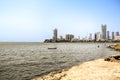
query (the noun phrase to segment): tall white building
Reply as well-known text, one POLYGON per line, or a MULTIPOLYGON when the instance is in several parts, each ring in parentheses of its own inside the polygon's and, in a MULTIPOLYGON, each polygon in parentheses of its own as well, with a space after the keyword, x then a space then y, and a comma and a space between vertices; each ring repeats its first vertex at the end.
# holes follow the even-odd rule
POLYGON ((106 32, 107 28, 106 23, 104 26, 102 23, 101 27, 102 33, 102 40, 106 40, 106 32))

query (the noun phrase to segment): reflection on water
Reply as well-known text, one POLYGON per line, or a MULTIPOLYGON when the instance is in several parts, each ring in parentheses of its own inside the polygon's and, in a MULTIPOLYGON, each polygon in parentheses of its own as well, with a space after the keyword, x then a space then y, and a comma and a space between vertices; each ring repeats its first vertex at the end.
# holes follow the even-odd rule
POLYGON ((41 75, 49 73, 51 71, 57 70, 70 67, 81 63, 87 61, 92 60, 110 55, 116 53, 116 52, 111 50, 105 47, 110 44, 108 42, 107 44, 101 43, 64 43, 0 43, 0 80, 28 80, 34 77, 41 76, 41 75), (48 49, 48 47, 57 47, 57 49, 48 49), (99 44, 99 48, 98 46, 99 44))

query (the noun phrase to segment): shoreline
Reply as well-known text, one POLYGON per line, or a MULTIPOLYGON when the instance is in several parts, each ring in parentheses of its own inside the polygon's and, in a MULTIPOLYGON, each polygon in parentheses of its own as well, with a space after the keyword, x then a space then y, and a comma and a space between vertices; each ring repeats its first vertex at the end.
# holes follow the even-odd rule
MULTIPOLYGON (((101 58, 102 59, 98 59, 91 61, 85 62, 81 64, 74 66, 68 69, 63 69, 58 71, 54 71, 46 75, 41 76, 36 78, 31 79, 34 80, 120 80, 120 60, 118 61, 113 60, 107 61, 106 58, 101 58)), ((118 52, 118 54, 111 55, 113 56, 117 56, 119 55, 120 57, 120 52, 118 52)), ((118 50, 118 46, 115 46, 114 46, 115 47, 111 49, 114 49, 115 51, 116 47, 117 47, 118 50)), ((112 56, 108 57, 107 58, 112 58, 110 57, 112 56)), ((114 45, 110 45, 112 46, 114 45)), ((110 48, 112 47, 108 47, 110 48)), ((120 44, 119 45, 120 47, 120 44)))
POLYGON ((115 44, 117 45, 111 45, 107 47, 117 51, 120 51, 120 44, 115 44))
MULTIPOLYGON (((105 61, 103 57, 102 59, 99 59, 91 61, 86 62, 76 66, 74 66, 68 69, 64 69, 57 71, 52 72, 46 75, 32 79, 33 80, 120 80, 120 63, 116 62, 105 61)), ((114 55, 120 55, 120 53, 116 54, 114 55)))

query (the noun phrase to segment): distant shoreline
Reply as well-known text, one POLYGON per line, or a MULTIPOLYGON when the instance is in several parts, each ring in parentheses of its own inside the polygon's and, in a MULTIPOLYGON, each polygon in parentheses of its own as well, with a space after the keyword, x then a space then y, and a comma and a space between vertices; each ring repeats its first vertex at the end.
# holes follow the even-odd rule
POLYGON ((45 43, 120 43, 118 42, 42 42, 45 43))
POLYGON ((39 43, 45 44, 44 43, 46 44, 49 43, 53 44, 56 43, 54 44, 59 43, 116 43, 116 44, 120 43, 120 42, 0 42, 0 44, 4 44, 2 43, 8 44, 6 43, 10 44, 14 43, 12 44, 18 43, 19 44, 24 43, 28 43, 32 44, 33 43, 38 44, 36 43, 40 44, 39 43))

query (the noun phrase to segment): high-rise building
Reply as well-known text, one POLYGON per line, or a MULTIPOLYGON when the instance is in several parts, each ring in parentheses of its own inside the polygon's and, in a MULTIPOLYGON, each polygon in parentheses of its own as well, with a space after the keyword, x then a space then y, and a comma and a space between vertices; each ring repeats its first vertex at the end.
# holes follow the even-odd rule
POLYGON ((107 40, 111 39, 110 38, 109 31, 107 31, 107 40))
POLYGON ((66 34, 66 40, 71 41, 74 37, 74 35, 70 34, 66 34))
POLYGON ((97 41, 97 33, 95 33, 94 36, 94 41, 97 41))
POLYGON ((105 40, 106 40, 106 32, 107 28, 106 23, 104 26, 102 23, 101 27, 102 31, 102 39, 105 40))
POLYGON ((116 32, 116 36, 119 36, 119 32, 116 32))
POLYGON ((101 39, 101 33, 99 31, 96 35, 97 37, 96 41, 101 41, 102 37, 101 39))
POLYGON ((114 40, 114 32, 112 32, 112 40, 114 40))
POLYGON ((57 42, 57 30, 56 27, 53 31, 53 42, 57 42))

